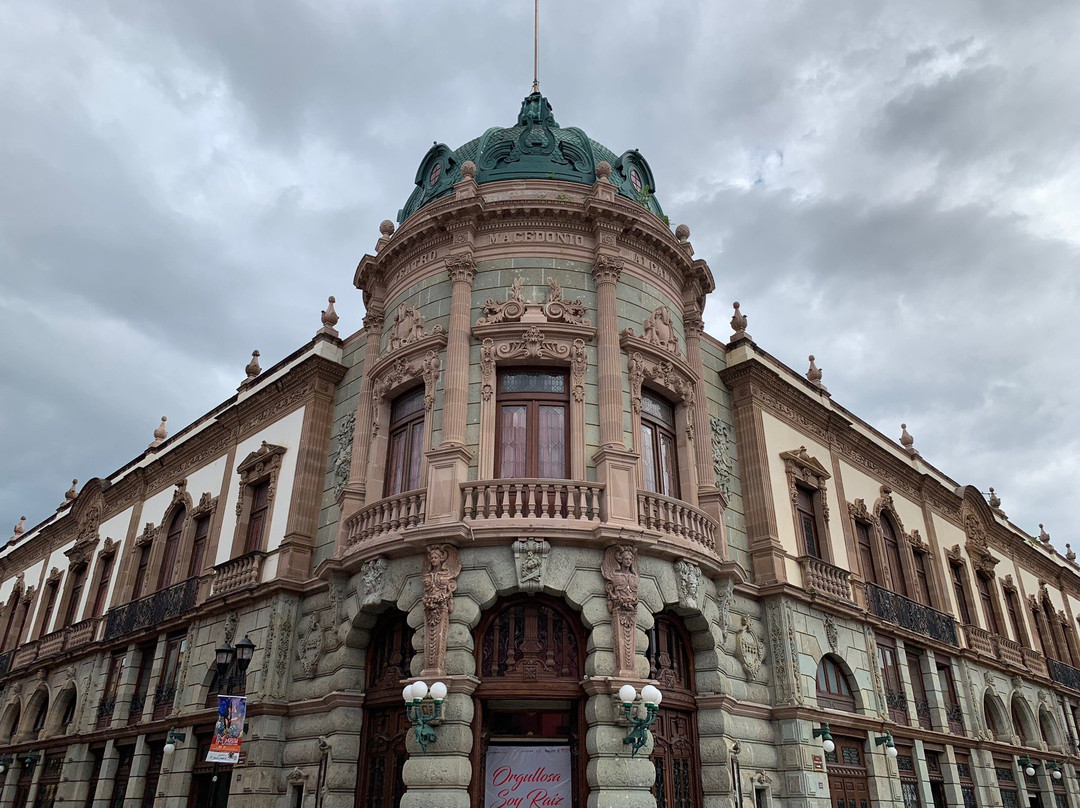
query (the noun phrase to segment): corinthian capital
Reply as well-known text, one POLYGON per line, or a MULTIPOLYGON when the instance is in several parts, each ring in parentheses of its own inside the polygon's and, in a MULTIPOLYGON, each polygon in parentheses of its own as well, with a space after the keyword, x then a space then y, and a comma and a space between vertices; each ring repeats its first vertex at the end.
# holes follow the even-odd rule
POLYGON ((465 282, 471 285, 475 276, 476 270, 476 262, 472 255, 467 254, 451 255, 446 257, 445 262, 449 277, 452 282, 465 282))
POLYGON ((595 283, 598 285, 605 283, 616 283, 622 271, 625 261, 621 258, 599 255, 596 260, 592 272, 595 283))
POLYGON ((380 312, 369 310, 363 318, 363 323, 364 329, 371 333, 381 334, 384 324, 384 315, 380 312))

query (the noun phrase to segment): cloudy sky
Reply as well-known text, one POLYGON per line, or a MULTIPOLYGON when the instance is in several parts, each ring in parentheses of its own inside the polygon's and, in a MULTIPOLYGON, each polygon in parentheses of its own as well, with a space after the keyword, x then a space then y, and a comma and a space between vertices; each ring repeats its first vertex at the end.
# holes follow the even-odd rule
MULTIPOLYGON (((688 223, 697 255, 708 259, 718 282, 705 316, 712 332, 726 338, 731 301, 740 300, 758 344, 799 371, 813 352, 835 399, 892 438, 906 422, 925 458, 961 483, 996 488, 1011 519, 1032 534, 1042 521, 1059 547, 1080 541, 1080 364, 1077 360, 1080 245, 1079 17, 1073 2, 803 0, 598 3, 542 0, 541 83, 562 125, 578 125, 617 153, 636 146, 648 157, 671 223, 688 223)), ((231 1, 227 2, 7 0, 0 8, 0 517, 4 530, 25 513, 33 525, 53 511, 73 477, 105 476, 144 450, 162 414, 177 429, 232 394, 254 347, 267 367, 312 337, 328 295, 334 294, 346 334, 360 327, 363 303, 350 281, 356 264, 409 195, 416 165, 434 139, 455 147, 493 125, 511 125, 532 78, 532 2, 231 1)))

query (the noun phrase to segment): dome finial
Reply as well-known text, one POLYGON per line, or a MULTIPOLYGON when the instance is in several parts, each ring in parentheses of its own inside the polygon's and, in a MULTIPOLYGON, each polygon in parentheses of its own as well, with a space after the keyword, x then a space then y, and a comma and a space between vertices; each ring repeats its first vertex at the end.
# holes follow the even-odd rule
POLYGON ((539 29, 539 0, 534 0, 534 75, 532 89, 533 94, 539 93, 538 68, 538 51, 539 29))
POLYGON ((151 449, 156 448, 162 444, 167 437, 168 433, 165 425, 167 421, 167 416, 161 416, 161 420, 159 425, 153 432, 154 440, 147 447, 151 449))

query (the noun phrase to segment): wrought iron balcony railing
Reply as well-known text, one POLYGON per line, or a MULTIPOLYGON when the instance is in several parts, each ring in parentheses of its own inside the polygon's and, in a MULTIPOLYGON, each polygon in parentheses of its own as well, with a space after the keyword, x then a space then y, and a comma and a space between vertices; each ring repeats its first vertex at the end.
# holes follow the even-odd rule
POLYGON ((1050 674, 1050 678, 1059 683, 1074 690, 1080 691, 1080 670, 1055 659, 1047 658, 1046 663, 1050 674))
POLYGON ((172 712, 177 689, 174 681, 172 684, 159 684, 154 693, 154 697, 153 720, 159 720, 164 718, 172 712))
POLYGON ((153 626, 186 613, 195 607, 199 584, 198 578, 194 577, 147 596, 112 609, 107 614, 103 639, 108 640, 126 635, 142 629, 153 626))
POLYGON ((868 583, 866 589, 869 610, 874 615, 898 626, 954 647, 959 647, 956 622, 951 616, 892 592, 874 584, 868 583))

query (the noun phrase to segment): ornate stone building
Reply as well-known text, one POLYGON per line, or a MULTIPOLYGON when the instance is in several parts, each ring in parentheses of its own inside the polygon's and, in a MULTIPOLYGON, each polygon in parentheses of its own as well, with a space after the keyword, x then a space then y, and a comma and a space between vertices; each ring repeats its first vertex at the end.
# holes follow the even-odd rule
POLYGON ((265 372, 255 356, 236 395, 171 437, 161 425, 147 451, 111 475, 72 488, 56 513, 30 530, 21 525, 0 553, 0 805, 91 808, 426 806, 868 806, 1080 805, 1075 766, 1080 700, 1080 576, 1074 561, 1009 523, 998 501, 952 481, 919 457, 906 430, 896 444, 832 401, 814 364, 804 378, 757 347, 737 304, 727 340, 704 334, 702 312, 715 280, 691 247, 688 228, 668 226, 647 161, 635 150, 616 155, 577 129, 558 127, 546 98, 527 96, 515 126, 492 129, 456 150, 436 144, 420 163, 411 197, 354 273, 366 310, 363 330, 342 339, 332 301, 313 340, 265 372), (205 761, 219 690, 242 687, 250 702, 241 762, 216 771, 205 761), (432 738, 420 743, 410 728, 401 687, 418 679, 448 689, 432 738), (620 687, 651 683, 664 694, 646 745, 633 755, 620 687), (247 636, 257 647, 246 675, 215 671, 215 648, 247 636), (565 766, 567 802, 538 800, 553 768, 565 766), (511 749, 527 768, 518 780, 492 771, 511 749))

